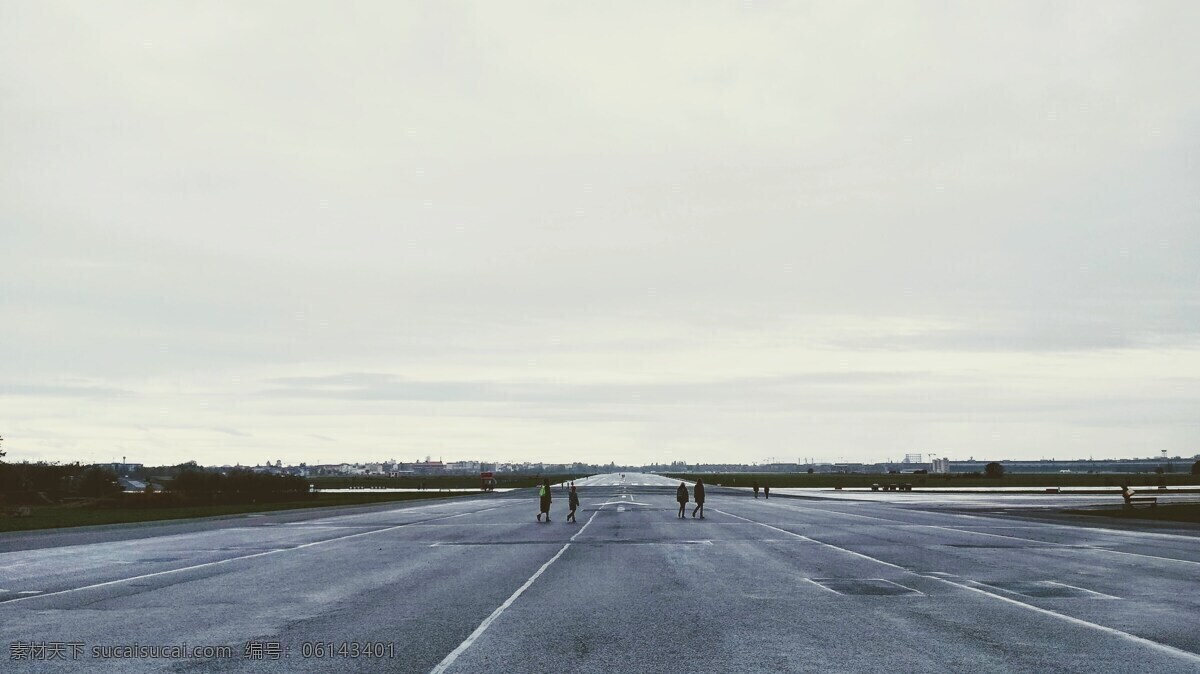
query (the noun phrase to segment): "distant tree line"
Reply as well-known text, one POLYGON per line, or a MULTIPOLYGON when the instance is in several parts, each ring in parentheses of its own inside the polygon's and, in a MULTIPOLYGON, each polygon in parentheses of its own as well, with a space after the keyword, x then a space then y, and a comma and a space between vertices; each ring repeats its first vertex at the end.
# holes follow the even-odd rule
POLYGON ((115 473, 105 467, 85 466, 78 463, 64 464, 39 462, 35 463, 0 463, 0 495, 6 504, 15 505, 53 503, 72 497, 95 498, 110 497, 122 492, 115 473))
POLYGON ((311 497, 308 480, 297 476, 256 473, 248 469, 235 469, 224 472, 203 469, 196 467, 184 466, 167 485, 169 491, 177 500, 190 504, 229 504, 300 500, 311 497))
POLYGON ((301 477, 255 473, 247 469, 236 469, 226 472, 200 468, 193 462, 165 468, 162 483, 168 490, 164 493, 124 493, 116 474, 108 467, 39 462, 8 463, 0 462, 0 503, 7 505, 50 505, 73 499, 94 499, 111 506, 158 507, 194 505, 257 503, 311 498, 308 482, 301 477))

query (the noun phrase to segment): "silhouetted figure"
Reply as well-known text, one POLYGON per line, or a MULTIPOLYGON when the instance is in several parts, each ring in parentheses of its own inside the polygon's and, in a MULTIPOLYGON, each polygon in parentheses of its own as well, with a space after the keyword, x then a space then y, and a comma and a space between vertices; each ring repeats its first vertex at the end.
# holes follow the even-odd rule
POLYGON ((546 522, 550 522, 550 507, 552 499, 551 486, 547 477, 539 488, 540 508, 537 518, 540 523, 543 513, 546 517, 546 522))
POLYGON ((579 503, 579 498, 574 484, 572 483, 570 487, 569 498, 569 512, 567 516, 567 521, 572 522, 577 522, 575 513, 579 503))
POLYGON ((697 511, 699 511, 701 520, 704 518, 703 509, 705 498, 704 488, 702 479, 698 479, 693 491, 696 505, 692 512, 692 516, 694 519, 697 515, 697 511))
POLYGON ((764 498, 769 499, 769 485, 764 485, 763 488, 764 498))
POLYGON ((1126 507, 1132 507, 1132 501, 1131 501, 1134 491, 1129 487, 1128 483, 1122 483, 1122 489, 1121 493, 1126 507))
POLYGON ((679 503, 678 518, 684 518, 685 508, 687 501, 688 503, 689 497, 688 490, 683 482, 681 482, 677 490, 677 500, 679 503))
POLYGON ((759 486, 756 480, 753 483, 753 491, 755 499, 759 498, 758 497, 759 491, 759 486))

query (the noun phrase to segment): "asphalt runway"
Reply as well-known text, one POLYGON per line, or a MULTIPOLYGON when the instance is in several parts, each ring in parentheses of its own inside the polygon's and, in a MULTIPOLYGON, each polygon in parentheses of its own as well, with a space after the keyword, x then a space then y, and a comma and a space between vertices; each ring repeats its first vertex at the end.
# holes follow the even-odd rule
POLYGON ((655 475, 598 476, 577 482, 583 498, 577 524, 565 523, 566 492, 555 487, 552 523, 537 523, 533 490, 453 499, 178 523, 0 535, 0 637, 8 646, 4 672, 443 672, 875 672, 1200 672, 1200 526, 1145 527, 1024 518, 1016 506, 998 514, 994 506, 891 499, 755 498, 745 491, 709 488, 705 519, 676 519, 675 483, 655 475), (185 644, 201 657, 147 649, 185 644))

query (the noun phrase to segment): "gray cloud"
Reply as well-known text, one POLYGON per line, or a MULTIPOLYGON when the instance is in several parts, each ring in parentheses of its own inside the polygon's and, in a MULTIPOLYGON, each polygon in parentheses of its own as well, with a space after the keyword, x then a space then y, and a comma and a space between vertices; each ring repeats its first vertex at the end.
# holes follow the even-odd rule
MULTIPOLYGON (((924 408, 954 410, 981 390, 1019 388, 1022 400, 991 401, 1013 419, 1044 423, 1038 406, 1077 399, 1081 418, 1112 418, 1106 401, 1076 394, 1077 381, 1115 350, 1132 359, 1175 356, 1186 371, 1200 340, 1200 190, 1194 154, 1200 145, 1200 52, 1185 31, 1200 15, 1189 3, 1055 5, 1021 2, 932 8, 920 2, 869 6, 757 3, 617 5, 604 9, 517 3, 426 6, 208 3, 189 7, 44 3, 8 7, 0 29, 0 351, 0 392, 28 398, 13 421, 43 433, 72 398, 121 398, 131 425, 216 428, 255 428, 255 441, 272 442, 271 411, 306 401, 340 401, 317 435, 342 439, 393 403, 441 405, 432 415, 458 415, 471 402, 495 425, 507 417, 529 425, 511 436, 526 442, 541 419, 584 419, 621 428, 604 440, 630 457, 676 433, 716 454, 739 455, 738 432, 780 445, 803 428, 745 422, 697 436, 698 420, 662 414, 675 401, 714 415, 759 406, 884 410, 913 415, 826 437, 866 456, 888 447, 888 433, 927 423, 924 408), (855 373, 833 382, 829 363, 882 356, 905 361, 891 381, 855 373), (1013 383, 1052 365, 1058 378, 1033 391, 1013 383), (1029 354, 1020 372, 1003 372, 994 361, 1029 354), (779 362, 773 369, 756 354, 756 344, 779 362), (339 381, 312 375, 354 371, 339 381)), ((1196 401, 1192 391, 1161 396, 1159 374, 1112 370, 1095 389, 1145 391, 1123 401, 1127 409, 1196 401)), ((910 437, 954 444, 993 439, 964 425, 943 437, 926 425, 910 437)), ((1195 430, 1164 419, 1157 438, 1180 449, 1194 443, 1195 430)), ((175 439, 191 456, 215 450, 210 440, 175 439)), ((1129 416, 1127 438, 1148 429, 1129 416)), ((1057 426, 1038 428, 1050 444, 1057 426)))

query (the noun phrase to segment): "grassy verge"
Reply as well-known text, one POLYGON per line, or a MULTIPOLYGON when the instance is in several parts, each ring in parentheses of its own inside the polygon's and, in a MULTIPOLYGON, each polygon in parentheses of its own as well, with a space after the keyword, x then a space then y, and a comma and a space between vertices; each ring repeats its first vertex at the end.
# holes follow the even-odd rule
POLYGON ((1161 477, 1169 486, 1200 485, 1200 476, 1181 474, 1158 475, 1154 474, 1011 474, 998 478, 977 477, 960 474, 943 475, 899 474, 818 474, 796 473, 663 473, 668 478, 692 480, 702 478, 706 483, 725 486, 748 487, 757 482, 759 486, 815 488, 869 488, 872 484, 907 483, 917 487, 961 488, 966 487, 1018 487, 1040 488, 1051 487, 1093 487, 1112 486, 1116 491, 1125 480, 1132 485, 1156 485, 1161 477))
POLYGON ((1126 509, 1122 507, 1102 509, 1081 509, 1064 511, 1071 514, 1123 519, 1170 521, 1200 523, 1200 503, 1184 503, 1182 504, 1161 504, 1155 507, 1139 507, 1132 509, 1126 509))
POLYGON ((29 517, 0 518, 0 532, 72 527, 92 525, 126 523, 193 518, 321 507, 370 504, 386 502, 457 496, 452 493, 429 491, 416 493, 354 493, 318 494, 316 499, 275 503, 149 508, 128 508, 47 506, 33 506, 29 517))

